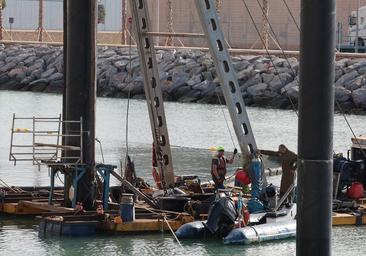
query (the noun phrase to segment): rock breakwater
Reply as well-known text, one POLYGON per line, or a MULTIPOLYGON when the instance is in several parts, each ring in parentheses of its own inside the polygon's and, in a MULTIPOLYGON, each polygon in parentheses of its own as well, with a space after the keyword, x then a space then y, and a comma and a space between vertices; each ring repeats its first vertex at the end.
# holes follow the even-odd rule
MULTIPOLYGON (((299 64, 296 58, 285 59, 273 56, 273 64, 268 56, 232 56, 233 64, 236 71, 242 95, 247 105, 287 109, 297 105, 299 88, 299 64)), ((189 50, 157 50, 157 56, 164 99, 168 101, 189 102, 216 104, 224 101, 214 65, 208 53, 189 50)), ((12 45, 8 46, 0 45, 0 89, 56 93, 61 93, 64 85, 63 72, 63 58, 62 47, 39 45, 12 45)), ((141 72, 139 59, 136 50, 132 48, 131 57, 128 48, 118 47, 98 47, 97 79, 98 83, 98 96, 124 98, 129 97, 139 99, 144 98, 143 78, 141 72)), ((335 69, 335 98, 346 112, 364 112, 366 108, 366 59, 343 59, 336 62, 335 69)))

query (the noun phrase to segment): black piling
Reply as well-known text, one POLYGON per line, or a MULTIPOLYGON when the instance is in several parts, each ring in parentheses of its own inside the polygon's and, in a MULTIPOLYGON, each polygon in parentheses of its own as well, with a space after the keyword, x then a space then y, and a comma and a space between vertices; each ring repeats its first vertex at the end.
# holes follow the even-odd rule
MULTIPOLYGON (((67 78, 66 79, 67 75, 66 69, 67 65, 67 0, 63 0, 63 70, 64 86, 63 90, 62 107, 62 120, 65 121, 67 120, 66 113, 66 97, 67 97, 66 93, 67 83, 66 84, 67 78)), ((70 176, 66 176, 65 178, 64 191, 64 205, 67 206, 71 206, 70 203, 68 192, 72 183, 72 180, 70 176)), ((64 121, 62 124, 62 134, 66 134, 66 124, 64 121)), ((66 145, 66 137, 62 137, 62 145, 66 145)), ((67 156, 66 152, 62 150, 62 156, 63 158, 67 156)))
MULTIPOLYGON (((82 147, 83 161, 88 167, 88 173, 80 180, 77 196, 77 201, 84 202, 86 209, 91 207, 93 200, 93 184, 95 168, 95 112, 96 90, 96 17, 97 1, 93 0, 83 1, 67 0, 66 59, 66 117, 68 121, 79 121, 82 116, 83 128, 83 141, 82 146, 79 137, 66 137, 66 145, 80 146, 82 147)), ((80 130, 79 125, 66 125, 67 133, 72 133, 80 130)), ((76 156, 81 153, 68 151, 68 156, 76 156)))
POLYGON ((301 0, 301 34, 300 71, 299 120, 298 154, 299 158, 298 169, 298 189, 297 240, 296 255, 320 255, 325 256, 331 254, 331 231, 332 209, 332 166, 334 99, 334 60, 335 38, 335 0, 301 0))

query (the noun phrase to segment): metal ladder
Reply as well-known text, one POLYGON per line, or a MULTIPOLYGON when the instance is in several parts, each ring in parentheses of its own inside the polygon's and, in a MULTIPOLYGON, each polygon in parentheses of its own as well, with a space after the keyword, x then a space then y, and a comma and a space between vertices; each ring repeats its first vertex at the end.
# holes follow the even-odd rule
POLYGON ((11 133, 9 160, 14 162, 14 166, 18 161, 31 161, 35 165, 56 165, 57 163, 66 161, 71 164, 83 164, 82 148, 70 145, 62 145, 61 137, 79 137, 82 143, 83 136, 82 125, 82 118, 78 121, 63 121, 60 114, 59 117, 17 117, 13 114, 11 133), (73 134, 62 134, 61 129, 63 123, 76 123, 80 125, 80 130, 71 132, 73 134), (76 151, 78 156, 66 157, 62 155, 62 151, 76 151), (19 124, 23 128, 16 128, 19 124))
MULTIPOLYGON (((130 5, 132 10, 133 22, 133 30, 137 44, 144 80, 144 85, 154 143, 154 147, 157 153, 159 171, 166 186, 170 186, 174 185, 174 176, 169 138, 164 110, 158 67, 156 59, 154 43, 152 37, 160 33, 150 31, 151 27, 150 22, 147 0, 130 0, 130 5)), ((241 151, 244 155, 252 154, 257 151, 257 145, 251 127, 237 79, 225 41, 224 35, 221 28, 214 0, 195 0, 195 2, 208 45, 217 70, 221 86, 239 144, 241 151)))

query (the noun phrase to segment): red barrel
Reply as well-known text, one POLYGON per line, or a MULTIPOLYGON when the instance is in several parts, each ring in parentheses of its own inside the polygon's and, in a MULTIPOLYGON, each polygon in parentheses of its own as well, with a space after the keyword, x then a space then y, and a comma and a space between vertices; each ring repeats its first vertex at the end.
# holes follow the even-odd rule
POLYGON ((359 199, 364 197, 364 187, 362 183, 358 182, 353 182, 351 186, 348 188, 347 192, 347 196, 352 199, 359 199))

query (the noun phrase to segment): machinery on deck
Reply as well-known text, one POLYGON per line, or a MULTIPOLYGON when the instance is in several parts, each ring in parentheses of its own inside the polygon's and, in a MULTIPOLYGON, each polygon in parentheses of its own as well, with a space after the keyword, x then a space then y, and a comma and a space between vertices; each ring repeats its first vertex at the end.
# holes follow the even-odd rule
POLYGON ((333 172, 334 176, 333 188, 333 195, 335 199, 342 199, 350 197, 346 195, 347 190, 354 184, 362 184, 363 187, 366 187, 366 136, 360 136, 358 137, 352 138, 352 145, 350 150, 349 150, 346 158, 341 155, 335 155, 334 158, 333 172))

